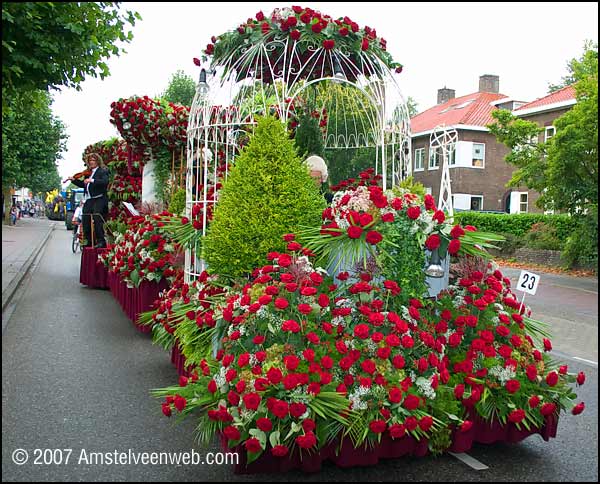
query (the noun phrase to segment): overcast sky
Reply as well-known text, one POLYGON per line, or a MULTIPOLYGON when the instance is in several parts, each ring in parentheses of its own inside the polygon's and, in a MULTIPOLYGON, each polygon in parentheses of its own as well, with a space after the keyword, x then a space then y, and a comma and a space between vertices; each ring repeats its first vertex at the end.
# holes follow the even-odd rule
MULTIPOLYGON (((362 28, 366 25, 376 29, 378 36, 387 39, 387 49, 396 60, 404 65, 404 71, 397 77, 403 96, 415 98, 420 112, 436 104, 437 89, 446 86, 456 90, 456 97, 476 92, 480 74, 497 74, 500 78, 500 92, 516 99, 530 101, 547 94, 548 83, 557 83, 566 73, 567 61, 582 54, 585 39, 598 40, 598 6, 597 2, 549 3, 395 3, 304 2, 295 4, 310 7, 334 18, 347 15, 362 28)), ((233 29, 260 10, 267 14, 277 7, 288 7, 293 4, 268 2, 194 3, 146 3, 124 2, 122 8, 138 11, 142 17, 133 30, 134 40, 125 46, 127 53, 107 60, 112 75, 104 80, 90 78, 82 84, 82 91, 67 89, 54 95, 53 112, 66 124, 69 137, 67 148, 59 165, 59 174, 64 178, 83 168, 82 152, 87 145, 119 135, 109 120, 110 102, 134 95, 155 96, 164 91, 173 73, 180 68, 197 80, 199 69, 192 61, 210 41, 210 37, 233 29)))

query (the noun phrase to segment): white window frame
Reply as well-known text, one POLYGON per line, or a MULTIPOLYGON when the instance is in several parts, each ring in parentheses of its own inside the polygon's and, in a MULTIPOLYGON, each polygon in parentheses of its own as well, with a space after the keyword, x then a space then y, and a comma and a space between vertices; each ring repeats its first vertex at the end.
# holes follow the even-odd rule
POLYGON ((437 170, 439 169, 441 160, 438 159, 438 150, 442 149, 440 148, 435 148, 430 146, 429 150, 428 169, 430 171, 437 170), (438 161, 437 162, 437 166, 432 166, 432 160, 438 161))
POLYGON ((556 135, 556 128, 553 126, 547 126, 545 127, 544 138, 544 142, 546 142, 551 138, 556 135), (551 130, 552 133, 549 137, 548 134, 551 130))
POLYGON ((519 195, 519 212, 517 213, 528 213, 529 198, 528 193, 529 192, 520 192, 519 195), (523 195, 527 196, 526 197, 526 201, 524 203, 522 200, 523 195), (524 212, 522 209, 522 205, 524 204, 526 205, 525 210, 524 212))
POLYGON ((417 148, 416 150, 415 148, 414 159, 414 172, 419 172, 424 171, 424 162, 425 148, 417 148), (420 161, 420 167, 417 167, 417 162, 418 158, 420 161), (419 158, 417 155, 418 152, 421 156, 419 158))
POLYGON ((485 158, 486 148, 485 143, 473 142, 473 149, 471 161, 471 168, 481 169, 485 169, 485 158), (475 158, 474 157, 476 144, 482 146, 482 157, 481 161, 482 165, 477 167, 474 163, 475 158))
MULTIPOLYGON (((484 199, 483 195, 470 195, 470 205, 471 205, 473 198, 480 198, 481 200, 480 209, 477 211, 483 211, 484 209, 484 204, 483 206, 484 199)), ((474 210, 472 211, 476 211, 478 210, 474 210)))

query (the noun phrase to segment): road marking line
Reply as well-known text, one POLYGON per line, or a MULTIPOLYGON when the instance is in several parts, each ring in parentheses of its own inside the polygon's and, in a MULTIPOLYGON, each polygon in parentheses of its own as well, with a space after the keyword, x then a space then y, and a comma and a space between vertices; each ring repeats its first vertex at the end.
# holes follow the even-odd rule
POLYGON ((574 356, 573 359, 574 359, 588 363, 595 366, 598 366, 598 362, 596 362, 582 358, 581 358, 574 356))
POLYGON ((489 468, 489 467, 479 461, 471 456, 465 453, 456 453, 450 452, 449 454, 461 461, 470 467, 475 470, 485 470, 489 468))

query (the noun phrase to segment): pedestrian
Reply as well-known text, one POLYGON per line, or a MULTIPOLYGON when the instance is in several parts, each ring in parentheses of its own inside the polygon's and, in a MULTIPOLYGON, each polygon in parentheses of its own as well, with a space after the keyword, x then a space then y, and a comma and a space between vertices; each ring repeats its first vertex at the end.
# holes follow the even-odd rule
POLYGON ((108 170, 104 167, 102 158, 98 155, 92 152, 87 158, 88 167, 91 172, 89 176, 82 181, 69 176, 68 180, 72 181, 77 186, 84 189, 85 200, 82 213, 85 242, 85 246, 91 246, 92 240, 91 218, 93 217, 94 227, 94 238, 95 248, 101 248, 106 247, 106 242, 104 232, 104 220, 108 213, 108 208, 107 187, 109 180, 109 175, 108 170))
POLYGON ((17 209, 16 205, 12 205, 10 212, 11 222, 12 225, 16 225, 17 215, 17 209))

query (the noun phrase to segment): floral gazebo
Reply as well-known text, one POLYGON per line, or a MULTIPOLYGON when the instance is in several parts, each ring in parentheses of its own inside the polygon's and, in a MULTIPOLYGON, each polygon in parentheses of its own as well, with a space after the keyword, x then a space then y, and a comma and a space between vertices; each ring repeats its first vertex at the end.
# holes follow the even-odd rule
MULTIPOLYGON (((408 108, 393 74, 402 72, 402 65, 394 61, 386 49, 386 41, 369 27, 360 28, 357 23, 346 17, 337 20, 313 10, 296 6, 274 10, 268 17, 261 12, 233 30, 211 39, 201 60, 195 59, 196 64, 201 67, 200 77, 188 124, 187 195, 187 216, 201 214, 203 235, 217 198, 220 180, 227 177, 228 167, 247 138, 247 133, 256 122, 256 115, 275 114, 284 123, 293 128, 296 122, 296 116, 312 105, 318 114, 325 147, 332 149, 375 147, 375 170, 382 175, 384 188, 393 186, 410 173, 410 133, 408 108), (330 116, 343 108, 345 112, 335 116, 330 116)), ((186 256, 186 276, 195 279, 205 267, 195 248, 186 256)))

